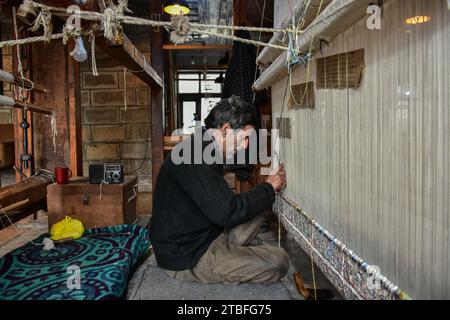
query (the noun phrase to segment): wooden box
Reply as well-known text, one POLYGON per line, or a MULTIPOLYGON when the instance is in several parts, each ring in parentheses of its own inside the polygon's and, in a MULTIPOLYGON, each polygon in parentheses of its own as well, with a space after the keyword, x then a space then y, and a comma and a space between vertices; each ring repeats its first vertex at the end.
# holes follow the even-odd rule
POLYGON ((138 219, 137 206, 137 178, 133 176, 126 176, 123 184, 111 185, 104 184, 100 185, 90 184, 87 178, 80 178, 72 179, 69 184, 65 185, 50 184, 47 188, 47 196, 48 218, 49 228, 55 223, 61 220, 66 216, 70 216, 83 222, 85 228, 94 228, 118 225, 121 224, 132 224, 136 223, 138 219))

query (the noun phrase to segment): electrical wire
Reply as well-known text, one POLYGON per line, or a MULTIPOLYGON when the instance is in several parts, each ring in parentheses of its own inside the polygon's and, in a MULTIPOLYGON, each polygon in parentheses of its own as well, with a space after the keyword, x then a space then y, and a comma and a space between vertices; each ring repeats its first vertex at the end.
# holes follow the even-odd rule
MULTIPOLYGON (((146 144, 144 156, 142 161, 138 168, 128 173, 125 173, 125 175, 131 175, 141 170, 144 165, 146 160, 148 159, 147 155, 149 147, 149 142, 151 134, 151 124, 150 111, 148 120, 149 122, 149 127, 147 133, 146 144)), ((124 95, 125 111, 127 111, 127 82, 126 75, 127 77, 127 72, 136 73, 141 73, 146 71, 145 69, 137 70, 132 70, 128 68, 124 67, 124 95)))
POLYGON ((152 129, 151 122, 150 113, 149 111, 149 116, 148 121, 149 119, 149 124, 147 133, 146 142, 145 152, 141 163, 138 168, 135 169, 124 175, 131 175, 135 173, 140 171, 143 167, 145 163, 148 158, 147 156, 149 148, 149 142, 151 134, 151 127, 152 129))

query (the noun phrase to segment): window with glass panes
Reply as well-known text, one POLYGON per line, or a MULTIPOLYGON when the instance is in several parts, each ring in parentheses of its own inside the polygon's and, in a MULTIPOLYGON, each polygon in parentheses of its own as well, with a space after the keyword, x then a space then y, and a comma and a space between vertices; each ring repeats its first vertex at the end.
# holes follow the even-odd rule
POLYGON ((179 127, 183 128, 183 132, 187 134, 194 133, 196 122, 200 121, 202 126, 204 125, 204 121, 207 116, 216 103, 220 101, 222 89, 222 84, 214 82, 220 75, 221 71, 211 71, 205 72, 201 71, 189 72, 178 72, 176 82, 178 86, 179 102, 179 127))

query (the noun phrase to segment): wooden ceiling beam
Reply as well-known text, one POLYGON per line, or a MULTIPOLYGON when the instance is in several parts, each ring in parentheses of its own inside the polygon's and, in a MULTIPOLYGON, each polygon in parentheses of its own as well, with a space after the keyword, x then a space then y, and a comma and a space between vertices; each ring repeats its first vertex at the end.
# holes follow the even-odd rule
MULTIPOLYGON (((175 65, 177 66, 172 66, 172 69, 175 70, 192 70, 202 72, 204 67, 205 66, 199 65, 175 65)), ((228 66, 226 65, 207 65, 207 69, 209 70, 218 71, 222 71, 227 70, 228 66)))
MULTIPOLYGON (((123 66, 130 70, 141 70, 144 72, 138 72, 134 74, 151 87, 163 87, 163 80, 152 66, 145 56, 138 50, 124 33, 122 40, 115 43, 104 38, 96 40, 97 45, 107 54, 123 66)), ((108 0, 95 0, 97 7, 97 11, 103 12, 107 6, 113 4, 108 0)))
MULTIPOLYGON (((135 73, 137 76, 146 83, 151 86, 163 87, 163 81, 156 71, 153 68, 150 63, 146 58, 133 44, 125 34, 121 43, 114 43, 102 37, 97 37, 96 42, 99 48, 100 48, 111 57, 113 58, 123 66, 131 70, 143 70, 144 72, 135 73)), ((71 0, 41 0, 40 2, 49 6, 66 7, 76 4, 78 2, 71 0)), ((80 9, 99 12, 98 0, 88 0, 84 6, 80 9)), ((17 0, 9 0, 10 5, 15 5, 22 2, 17 0)))
MULTIPOLYGON (((50 6, 63 8, 67 8, 72 5, 78 5, 81 10, 88 11, 98 11, 98 7, 95 0, 89 0, 83 5, 80 4, 73 0, 39 0, 38 2, 45 5, 50 6)), ((11 8, 15 7, 17 11, 24 0, 9 0, 6 2, 0 4, 0 7, 4 5, 11 8)), ((24 17, 18 15, 18 20, 22 21, 25 25, 31 26, 33 21, 34 21, 35 17, 30 14, 26 14, 28 15, 24 17)), ((0 15, 4 16, 3 12, 6 11, 1 9, 0 15)), ((11 12, 7 14, 11 17, 11 12)), ((83 25, 87 21, 82 21, 83 25)), ((11 10, 6 10, 8 12, 11 10)))
POLYGON ((123 66, 131 70, 138 71, 143 70, 143 72, 138 72, 134 74, 150 86, 155 87, 153 86, 163 87, 163 81, 147 59, 133 44, 125 34, 122 43, 117 44, 113 43, 102 37, 96 38, 96 43, 102 50, 104 52, 114 59, 123 66))

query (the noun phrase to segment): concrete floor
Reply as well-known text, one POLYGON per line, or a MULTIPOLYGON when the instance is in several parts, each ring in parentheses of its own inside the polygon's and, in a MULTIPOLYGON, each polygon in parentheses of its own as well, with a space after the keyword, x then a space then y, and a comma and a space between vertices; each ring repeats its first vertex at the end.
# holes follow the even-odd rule
POLYGON ((132 300, 284 300, 291 299, 289 294, 285 287, 280 283, 266 286, 267 285, 243 284, 238 286, 234 285, 225 285, 221 284, 205 285, 194 283, 187 283, 170 278, 165 271, 157 267, 154 255, 151 255, 137 271, 129 284, 127 300, 132 300))
MULTIPOLYGON (((291 259, 290 269, 285 277, 278 283, 270 285, 262 285, 246 283, 237 286, 221 284, 206 285, 182 282, 171 278, 161 269, 157 267, 154 256, 150 256, 139 268, 130 282, 127 299, 132 300, 251 300, 304 300, 303 296, 299 294, 294 281, 293 274, 298 271, 311 288, 312 270, 310 257, 288 236, 282 228, 281 237, 281 245, 288 253, 291 259)), ((267 213, 267 232, 261 233, 257 237, 260 244, 278 245, 278 223, 273 213, 267 213)), ((319 270, 315 267, 316 288, 331 290, 334 300, 341 300, 342 296, 338 292, 319 270)))
POLYGON ((12 226, 7 227, 6 229, 0 230, 0 257, 17 248, 36 238, 42 234, 48 232, 48 223, 47 214, 41 210, 38 214, 37 220, 33 220, 33 216, 30 216, 21 220, 15 224, 15 228, 12 226))
MULTIPOLYGON (((298 271, 309 285, 312 278, 312 270, 310 258, 283 230, 281 237, 281 244, 291 257, 291 264, 287 275, 281 282, 270 285, 243 284, 239 285, 206 285, 182 282, 168 277, 164 271, 156 266, 155 258, 152 254, 135 272, 129 284, 127 299, 132 300, 253 300, 284 300, 295 299, 302 300, 303 298, 298 292, 293 279, 293 273, 298 271)), ((46 212, 39 212, 37 221, 30 217, 24 219, 16 224, 16 228, 10 227, 0 231, 0 257, 44 233, 48 232, 46 212)), ((258 243, 278 245, 277 236, 278 227, 276 219, 273 214, 268 214, 267 219, 269 228, 258 236, 258 243)), ((332 290, 335 299, 342 299, 338 292, 316 267, 315 269, 316 284, 319 288, 332 290)), ((142 217, 138 224, 145 227, 148 223, 149 217, 142 217)))

